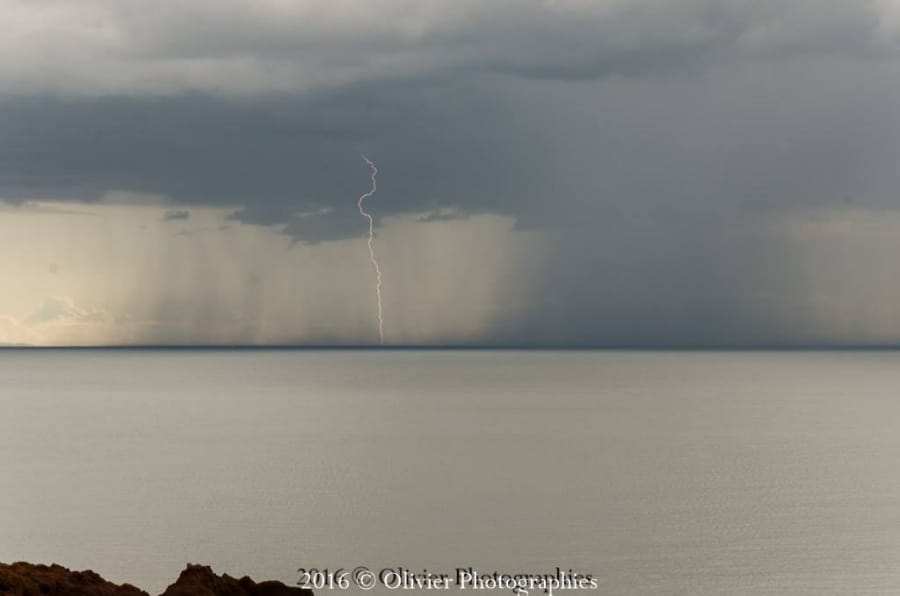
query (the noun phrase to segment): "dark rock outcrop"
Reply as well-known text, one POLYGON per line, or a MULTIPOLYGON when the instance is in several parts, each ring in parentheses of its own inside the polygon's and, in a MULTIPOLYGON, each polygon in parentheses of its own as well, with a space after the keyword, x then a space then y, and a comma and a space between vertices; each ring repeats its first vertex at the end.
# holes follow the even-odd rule
POLYGON ((8 565, 0 563, 0 593, 4 596, 148 596, 147 593, 128 584, 118 585, 108 582, 92 571, 72 571, 55 564, 48 566, 19 562, 8 565))
POLYGON ((225 574, 221 576, 215 575, 209 566, 187 564, 187 568, 181 573, 177 581, 168 587, 162 596, 313 596, 313 591, 294 587, 289 587, 277 581, 267 581, 256 583, 248 577, 237 579, 225 574))
MULTIPOLYGON (((55 564, 48 566, 20 562, 9 565, 0 563, 0 595, 5 596, 150 596, 145 592, 129 584, 117 585, 107 581, 92 571, 72 571, 55 564)), ((313 596, 312 591, 288 586, 276 581, 267 581, 256 583, 248 577, 237 579, 225 574, 219 577, 207 566, 188 564, 175 583, 169 586, 162 596, 313 596)))

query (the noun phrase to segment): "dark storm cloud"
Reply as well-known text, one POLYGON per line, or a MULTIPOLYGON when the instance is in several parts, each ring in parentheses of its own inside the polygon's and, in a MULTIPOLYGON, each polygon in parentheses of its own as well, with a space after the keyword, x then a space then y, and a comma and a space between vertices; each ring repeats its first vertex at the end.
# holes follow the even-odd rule
MULTIPOLYGON (((380 167, 376 219, 412 213, 423 224, 490 213, 515 217, 517 230, 541 230, 549 237, 548 275, 526 319, 495 329, 487 340, 517 343, 700 344, 798 341, 813 325, 805 286, 770 227, 788 214, 836 207, 893 210, 898 206, 900 135, 900 62, 896 59, 900 9, 892 1, 702 0, 426 2, 410 5, 387 1, 359 3, 356 11, 304 5, 265 9, 251 3, 160 2, 152 11, 137 3, 91 3, 84 21, 61 4, 57 37, 28 38, 24 75, 0 61, 0 81, 10 90, 0 101, 0 196, 18 204, 33 198, 99 200, 112 189, 160 195, 183 205, 228 205, 235 223, 270 227, 311 245, 363 235, 355 200, 368 188, 368 172, 357 151, 363 150, 380 167), (105 37, 84 23, 96 22, 96 11, 117 34, 105 37), (59 64, 44 63, 46 55, 58 55, 59 64)), ((25 3, 10 18, 27 24, 32 16, 25 3)))
MULTIPOLYGON (((595 195, 603 189, 631 203, 668 195, 680 201, 745 199, 780 203, 837 186, 821 180, 831 174, 838 184, 857 153, 842 150, 831 136, 853 143, 862 132, 844 120, 808 132, 822 138, 793 140, 765 122, 734 124, 744 105, 729 113, 721 103, 744 101, 716 89, 732 70, 758 58, 774 72, 793 56, 889 52, 894 15, 877 3, 763 2, 694 0, 597 3, 574 1, 453 5, 436 1, 421 16, 394 2, 362 7, 376 19, 367 25, 339 11, 310 15, 301 7, 283 12, 236 2, 214 7, 200 3, 160 3, 154 11, 129 3, 69 4, 41 14, 43 24, 59 17, 58 43, 98 55, 90 69, 78 62, 61 82, 79 92, 59 93, 39 63, 27 83, 36 89, 0 100, 0 196, 14 202, 36 197, 96 199, 113 189, 159 194, 183 203, 235 205, 234 219, 249 224, 279 226, 296 240, 317 242, 359 235, 348 199, 366 188, 365 171, 356 155, 356 146, 370 152, 383 170, 380 216, 436 209, 462 213, 495 212, 521 217, 520 227, 540 226, 548 218, 576 219, 584 201, 560 194, 595 195), (85 42, 82 29, 101 15, 118 32, 130 73, 157 72, 159 59, 175 68, 183 90, 161 80, 154 92, 125 77, 126 95, 103 89, 105 71, 119 76, 115 53, 85 42), (559 128, 572 125, 608 136, 565 147, 573 154, 560 157, 546 141, 559 128), (234 56, 253 56, 255 74, 300 67, 296 80, 285 70, 284 82, 297 90, 272 89, 234 65, 234 56), (605 161, 592 165, 580 188, 559 189, 569 181, 553 179, 548 163, 566 170, 598 153, 605 161), (697 184, 699 161, 680 156, 682 142, 717 146, 708 159, 721 162, 697 184), (684 81, 713 92, 696 95, 697 111, 668 98, 673 82, 684 81), (577 115, 566 104, 582 96, 610 103, 633 88, 634 101, 617 102, 613 116, 581 104, 577 115), (666 120, 656 132, 645 127, 661 110, 695 119, 678 131, 666 120), (232 82, 253 94, 226 98, 214 91, 232 82), (95 96, 76 84, 88 72, 94 79, 95 96), (191 59, 210 63, 209 81, 200 76, 191 59), (320 73, 345 73, 337 83, 319 84, 320 73), (606 171, 616 176, 613 188, 593 174, 606 171), (407 35, 405 18, 423 30, 418 36, 407 35), (380 66, 380 59, 409 65, 400 70, 380 66), (590 81, 609 81, 605 98, 590 81), (760 198, 759 184, 773 196, 760 198)), ((14 3, 10 19, 27 23, 33 15, 25 4, 14 3)), ((802 121, 806 98, 790 98, 802 121)), ((755 85, 769 85, 770 73, 756 72, 755 85)), ((774 94, 751 88, 765 103, 774 94)), ((793 114, 775 114, 792 127, 793 114)))
POLYGON ((408 82, 387 84, 366 83, 329 93, 243 100, 196 95, 167 98, 11 98, 0 103, 0 193, 9 200, 19 202, 35 198, 98 200, 112 189, 160 195, 188 204, 235 205, 234 220, 249 224, 279 226, 296 240, 315 243, 363 234, 354 200, 368 188, 368 172, 357 149, 369 150, 382 172, 378 216, 430 210, 436 194, 444 198, 442 206, 465 206, 472 212, 504 212, 539 184, 541 155, 527 122, 520 130, 514 116, 506 112, 492 95, 469 89, 461 91, 445 83, 408 82))

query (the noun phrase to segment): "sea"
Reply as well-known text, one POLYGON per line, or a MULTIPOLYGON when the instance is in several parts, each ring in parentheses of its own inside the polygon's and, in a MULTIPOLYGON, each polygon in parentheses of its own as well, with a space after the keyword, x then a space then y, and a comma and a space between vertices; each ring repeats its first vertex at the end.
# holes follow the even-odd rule
MULTIPOLYGON (((0 561, 55 562, 160 594, 188 562, 211 565, 216 572, 297 584, 301 569, 330 573, 361 567, 453 576, 459 568, 510 575, 576 573, 598 580, 590 595, 900 594, 900 353, 885 351, 724 351, 258 350, 9 350, 0 350, 0 561)), ((377 585, 371 594, 414 592, 377 585)), ((473 595, 512 594, 505 588, 473 595)))

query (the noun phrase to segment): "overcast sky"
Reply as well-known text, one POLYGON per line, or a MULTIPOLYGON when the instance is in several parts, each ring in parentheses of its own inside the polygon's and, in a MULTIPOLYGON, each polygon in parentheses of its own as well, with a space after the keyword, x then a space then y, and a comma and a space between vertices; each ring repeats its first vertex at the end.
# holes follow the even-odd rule
POLYGON ((385 337, 389 343, 646 346, 883 344, 900 341, 900 0, 554 0, 0 0, 0 272, 0 343, 67 344, 149 343, 377 343, 374 279, 366 247, 367 224, 355 204, 370 182, 361 151, 379 165, 378 191, 367 204, 376 221, 376 246, 384 276, 385 337))

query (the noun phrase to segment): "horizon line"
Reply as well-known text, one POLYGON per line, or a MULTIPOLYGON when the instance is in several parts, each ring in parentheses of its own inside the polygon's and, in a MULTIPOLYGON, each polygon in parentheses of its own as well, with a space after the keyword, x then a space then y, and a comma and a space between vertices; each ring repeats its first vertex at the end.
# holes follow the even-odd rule
POLYGON ((900 350, 900 344, 680 344, 601 344, 593 345, 571 344, 537 344, 531 345, 509 344, 399 344, 389 345, 367 344, 122 344, 100 345, 57 345, 0 344, 0 351, 49 351, 68 350, 91 351, 163 350, 202 351, 246 350, 273 351, 277 350, 290 351, 472 351, 685 351, 890 351, 900 350))

